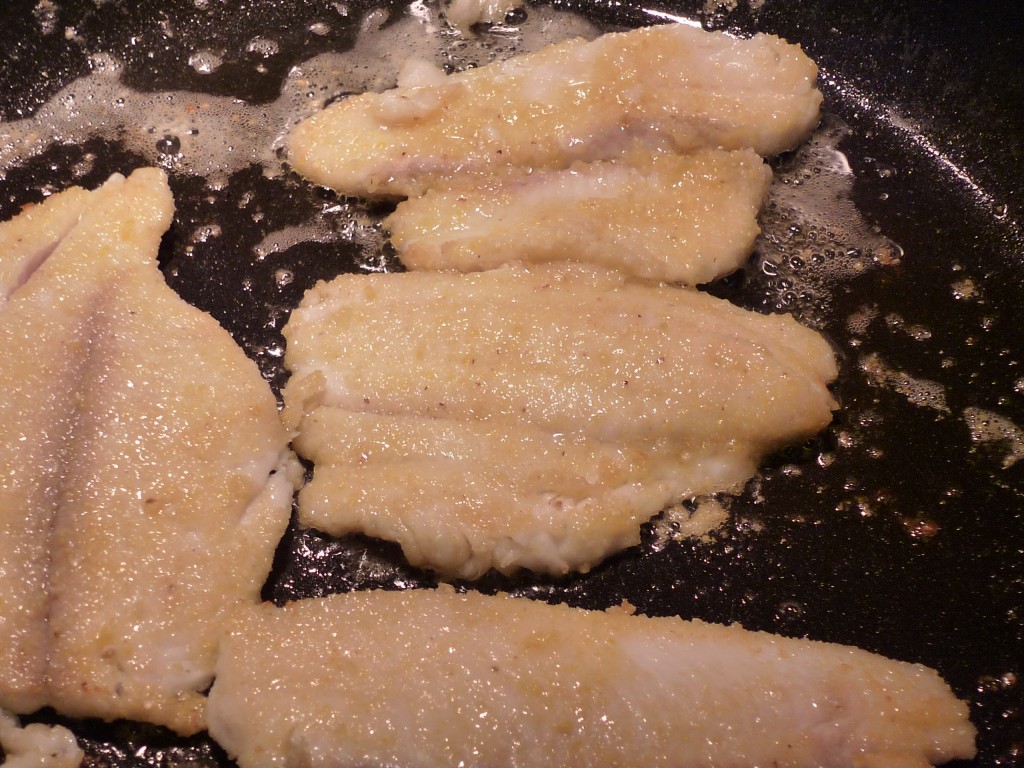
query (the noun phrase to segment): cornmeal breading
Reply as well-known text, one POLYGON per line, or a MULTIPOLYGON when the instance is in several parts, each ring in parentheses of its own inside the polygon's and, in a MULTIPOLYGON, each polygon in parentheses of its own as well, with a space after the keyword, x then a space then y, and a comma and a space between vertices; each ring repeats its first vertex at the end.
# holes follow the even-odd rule
POLYGON ((507 766, 657 766, 685 768, 784 766, 791 768, 916 768, 975 753, 966 703, 958 701, 934 671, 848 647, 672 618, 647 618, 622 612, 591 612, 519 598, 418 590, 401 592, 361 592, 293 603, 281 609, 265 606, 239 622, 226 643, 210 698, 210 733, 245 768, 390 765, 412 768, 507 766))

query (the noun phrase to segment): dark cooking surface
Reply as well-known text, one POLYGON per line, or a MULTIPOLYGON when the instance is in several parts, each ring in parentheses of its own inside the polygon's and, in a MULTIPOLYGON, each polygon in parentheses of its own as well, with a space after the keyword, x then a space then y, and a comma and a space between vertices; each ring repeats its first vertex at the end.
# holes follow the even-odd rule
MULTIPOLYGON (((627 599, 643 613, 692 617, 844 643, 935 667, 970 704, 980 735, 976 766, 1024 766, 1024 629, 1024 461, 1003 468, 1009 444, 972 442, 962 411, 977 406, 1024 426, 1024 241, 1017 223, 1024 200, 1024 80, 1017 60, 1024 36, 1011 11, 949 3, 834 3, 815 9, 812 3, 766 1, 762 8, 701 17, 711 25, 773 31, 801 44, 822 66, 827 112, 848 124, 853 133, 840 144, 856 175, 852 196, 864 217, 904 250, 899 262, 835 283, 827 313, 797 295, 790 307, 820 324, 844 357, 836 392, 843 406, 831 428, 813 443, 771 458, 758 484, 732 503, 733 521, 709 542, 647 542, 587 574, 562 580, 487 578, 477 587, 600 609, 627 599), (870 351, 915 377, 943 384, 948 411, 915 405, 893 388, 872 386, 856 361, 870 351), (880 316, 853 348, 847 318, 868 302, 880 307, 880 316), (971 280, 978 295, 956 300, 952 285, 971 280), (904 327, 925 327, 931 336, 915 339, 904 327)), ((190 89, 262 102, 273 100, 289 67, 321 51, 348 47, 368 2, 351 2, 347 25, 332 2, 117 1, 64 3, 56 10, 56 33, 41 35, 47 3, 6 0, 0 12, 0 115, 4 121, 32 111, 62 86, 87 72, 87 54, 106 50, 126 60, 125 83, 138 90, 190 89), (224 65, 202 77, 187 64, 190 52, 204 46, 224 49, 224 65), (259 34, 281 47, 257 76, 245 44, 259 34), (331 33, 317 36, 307 30, 314 21, 330 21, 331 33), (77 40, 65 40, 64 28, 73 26, 77 40)), ((342 244, 300 244, 257 264, 250 254, 263 236, 318 212, 332 196, 293 177, 267 179, 256 167, 236 173, 223 191, 210 195, 202 178, 172 176, 178 212, 161 261, 173 289, 223 323, 278 387, 280 326, 307 286, 355 266, 360 254, 342 244), (222 236, 194 243, 187 234, 214 220, 222 236), (238 207, 249 192, 265 212, 258 224, 238 207), (295 280, 282 287, 273 277, 278 269, 291 270, 295 280)), ((359 539, 336 541, 315 533, 292 532, 285 539, 264 596, 276 601, 357 588, 432 585, 431 576, 404 567, 395 547, 359 539)), ((59 147, 0 175, 0 217, 7 219, 46 187, 95 186, 108 176, 146 163, 109 140, 59 147), (68 169, 95 152, 93 168, 78 178, 68 169)), ((226 761, 206 739, 176 740, 157 728, 74 722, 92 765, 156 765, 226 761)), ((746 273, 713 288, 741 304, 770 310, 793 297, 759 255, 746 273)), ((655 20, 642 7, 697 17, 704 3, 628 2, 563 4, 608 25, 634 25, 655 20)), ((783 173, 792 158, 775 163, 783 173)))

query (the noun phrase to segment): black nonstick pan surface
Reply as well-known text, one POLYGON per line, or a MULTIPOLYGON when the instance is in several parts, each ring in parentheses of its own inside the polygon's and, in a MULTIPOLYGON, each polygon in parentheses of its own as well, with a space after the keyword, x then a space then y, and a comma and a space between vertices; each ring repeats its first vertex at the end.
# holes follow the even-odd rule
MULTIPOLYGON (((1016 6, 932 1, 823 3, 767 0, 730 7, 700 2, 581 1, 529 7, 476 39, 503 51, 514 45, 519 27, 553 9, 577 12, 607 30, 685 17, 713 28, 773 32, 801 45, 820 64, 825 118, 818 146, 827 146, 842 183, 819 184, 823 166, 798 153, 774 159, 779 189, 765 215, 764 233, 748 269, 707 288, 754 310, 792 312, 830 337, 843 363, 835 393, 843 407, 819 439, 775 455, 741 495, 723 500, 731 515, 724 527, 703 540, 675 537, 665 522, 648 525, 642 546, 616 556, 588 574, 561 579, 487 577, 470 587, 599 609, 627 600, 643 613, 739 623, 749 628, 849 644, 936 668, 969 705, 979 732, 976 766, 1024 766, 1024 460, 1024 110, 1024 17, 1016 6), (791 211, 794 199, 813 211, 791 211)), ((82 0, 75 2, 5 0, 0 11, 0 218, 71 184, 95 187, 111 173, 157 163, 169 168, 177 216, 160 254, 169 284, 186 300, 216 317, 256 361, 276 392, 283 383, 281 326, 308 286, 342 272, 398 268, 376 223, 387 208, 339 198, 291 174, 273 172, 225 129, 219 159, 200 167, 188 157, 194 123, 154 118, 143 141, 126 129, 70 130, 96 88, 66 90, 107 67, 125 93, 168 98, 171 110, 212 100, 257 117, 297 83, 293 68, 320 53, 350 49, 369 10, 384 7, 391 25, 430 4, 262 0, 82 0), (23 118, 61 113, 49 137, 29 152, 9 132, 23 118)), ((339 540, 293 527, 282 543, 263 597, 276 602, 355 589, 430 586, 435 578, 405 565, 396 547, 361 538, 339 540)), ((139 724, 68 721, 46 711, 28 719, 66 723, 80 736, 89 765, 140 766, 231 763, 203 736, 187 740, 139 724)), ((295 98, 319 102, 345 94, 320 84, 295 98)), ((468 61, 453 44, 448 64, 458 68, 468 61)))

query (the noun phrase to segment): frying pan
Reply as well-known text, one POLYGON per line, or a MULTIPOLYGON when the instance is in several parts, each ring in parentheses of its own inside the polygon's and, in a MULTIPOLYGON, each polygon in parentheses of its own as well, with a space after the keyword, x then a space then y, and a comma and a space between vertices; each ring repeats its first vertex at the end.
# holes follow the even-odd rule
MULTIPOLYGON (((921 0, 827 3, 770 0, 730 5, 682 0, 572 0, 553 7, 578 12, 606 30, 682 17, 742 33, 767 30, 799 43, 820 64, 827 122, 847 167, 842 197, 856 209, 838 208, 888 246, 837 255, 844 242, 826 227, 772 228, 770 220, 748 268, 708 288, 756 311, 789 311, 826 333, 839 352, 843 370, 834 390, 843 407, 819 439, 774 455, 742 494, 727 501, 731 522, 706 540, 674 539, 658 523, 645 527, 643 543, 588 573, 561 579, 487 576, 471 588, 602 609, 626 599, 645 614, 691 617, 843 643, 936 668, 966 701, 979 732, 976 766, 1024 766, 1024 564, 1024 361, 1024 240, 1020 207, 1024 204, 1024 80, 1017 60, 1024 38, 1019 9, 921 0), (863 266, 830 281, 806 272, 806 259, 863 266)), ((0 217, 69 184, 96 186, 110 174, 159 161, 170 169, 178 212, 161 251, 161 265, 170 285, 185 299, 216 317, 258 364, 276 392, 283 383, 280 328, 308 286, 341 272, 396 267, 372 221, 384 211, 243 162, 215 181, 176 166, 174 136, 153 134, 158 154, 109 133, 98 137, 66 134, 34 155, 6 163, 0 146, 0 217), (260 250, 269 235, 313 218, 332 234, 260 250), (350 236, 324 212, 344 210, 364 236, 350 236)), ((65 87, 114 57, 124 63, 119 82, 136 93, 190 91, 259 106, 275 102, 293 66, 319 53, 350 49, 370 2, 313 0, 85 0, 61 3, 7 0, 0 11, 0 120, 10 121, 39 112, 65 87)), ((281 545, 263 598, 277 602, 353 589, 430 586, 435 578, 405 565, 396 547, 360 537, 337 540, 292 526, 281 545)), ((46 710, 29 719, 66 723, 80 738, 91 766, 230 765, 224 753, 202 736, 186 740, 141 724, 68 721, 46 710)), ((798 156, 773 160, 779 177, 799 185, 798 156)), ((490 34, 496 44, 509 40, 522 16, 490 34)), ((384 3, 394 20, 408 12, 405 2, 384 3)))

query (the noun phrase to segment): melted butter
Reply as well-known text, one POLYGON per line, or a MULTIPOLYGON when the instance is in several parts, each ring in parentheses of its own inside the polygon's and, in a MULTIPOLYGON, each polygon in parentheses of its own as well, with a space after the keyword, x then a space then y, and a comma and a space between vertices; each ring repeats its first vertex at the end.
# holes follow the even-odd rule
POLYGON ((669 542, 687 539, 696 539, 707 542, 714 531, 723 527, 729 518, 728 498, 721 499, 711 496, 699 497, 692 505, 682 504, 672 506, 652 522, 653 541, 648 546, 654 551, 661 551, 669 542))
POLYGON ((860 361, 860 368, 867 376, 870 383, 899 393, 915 406, 929 408, 944 413, 950 413, 944 386, 940 383, 917 377, 888 365, 876 354, 869 354, 860 361))
POLYGON ((761 269, 775 293, 777 310, 799 309, 809 314, 813 325, 830 312, 836 287, 861 275, 869 269, 893 266, 899 263, 903 250, 869 224, 854 204, 851 195, 855 178, 848 159, 838 148, 839 142, 849 133, 849 128, 836 118, 826 115, 821 126, 810 139, 776 170, 768 201, 761 217, 762 234, 758 243, 761 269))
POLYGON ((974 407, 964 409, 963 418, 970 432, 972 442, 981 445, 987 444, 1002 451, 1001 466, 1005 470, 1024 458, 1024 431, 1009 419, 991 411, 974 407))
MULTIPOLYGON (((369 12, 360 20, 356 42, 349 51, 320 54, 293 66, 272 103, 255 105, 233 98, 186 91, 139 92, 122 84, 123 63, 106 53, 93 56, 90 74, 61 89, 28 119, 0 123, 0 181, 9 169, 37 156, 56 143, 79 144, 96 137, 118 142, 150 163, 180 174, 205 177, 212 187, 223 186, 232 174, 256 164, 270 178, 284 173, 283 145, 290 128, 334 99, 348 94, 394 87, 407 60, 422 61, 449 72, 524 53, 574 37, 594 38, 600 30, 579 15, 534 7, 518 28, 502 27, 500 34, 461 35, 448 26, 441 13, 423 3, 413 2, 407 15, 395 21, 383 8, 369 12)), ((778 274, 778 308, 791 308, 804 295, 826 312, 830 286, 867 268, 877 257, 899 249, 870 229, 848 198, 853 174, 836 146, 846 127, 831 126, 817 132, 787 169, 778 173, 762 220, 764 269, 778 274)), ((378 226, 344 206, 341 223, 330 222, 328 213, 268 234, 254 251, 257 260, 303 242, 356 242, 367 264, 384 263, 374 253, 384 246, 378 226)), ((198 71, 214 71, 221 53, 198 48, 189 58, 198 71)), ((80 176, 88 173, 93 163, 88 158, 73 170, 80 176)), ((257 39, 262 50, 274 41, 257 39)))

